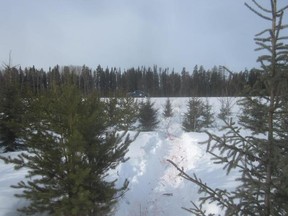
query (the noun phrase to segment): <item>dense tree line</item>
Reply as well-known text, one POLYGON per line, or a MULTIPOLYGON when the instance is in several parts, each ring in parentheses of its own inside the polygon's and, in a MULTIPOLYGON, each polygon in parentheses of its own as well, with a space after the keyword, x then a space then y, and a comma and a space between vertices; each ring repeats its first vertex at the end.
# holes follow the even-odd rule
POLYGON ((86 95, 96 90, 100 96, 105 97, 121 93, 124 94, 137 90, 141 90, 147 92, 150 96, 159 97, 217 96, 239 96, 246 86, 253 86, 259 75, 259 71, 253 69, 249 71, 248 70, 232 73, 224 67, 214 67, 206 71, 203 66, 195 66, 193 71, 186 71, 185 67, 181 72, 170 71, 169 68, 145 67, 132 68, 122 71, 116 68, 108 68, 104 69, 100 65, 94 70, 85 66, 57 66, 46 71, 37 69, 35 67, 27 68, 6 67, 0 71, 0 89, 2 92, 9 83, 12 83, 18 87, 21 93, 39 94, 40 93, 68 83, 73 83, 86 95))

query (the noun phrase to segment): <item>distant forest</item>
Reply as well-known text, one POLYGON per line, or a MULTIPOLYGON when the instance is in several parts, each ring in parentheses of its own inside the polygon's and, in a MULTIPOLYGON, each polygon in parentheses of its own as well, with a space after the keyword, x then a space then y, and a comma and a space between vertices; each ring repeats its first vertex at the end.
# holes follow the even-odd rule
POLYGON ((131 68, 123 71, 119 68, 108 68, 104 69, 100 65, 94 70, 85 66, 56 66, 48 71, 39 70, 34 67, 24 69, 7 66, 0 71, 0 91, 8 84, 14 83, 22 93, 27 92, 34 94, 38 94, 53 88, 54 85, 58 86, 66 83, 75 84, 81 90, 83 94, 88 94, 94 91, 98 92, 100 96, 104 97, 125 95, 129 92, 136 90, 141 90, 147 93, 152 97, 210 97, 233 96, 240 96, 246 86, 253 86, 260 74, 258 70, 254 69, 237 72, 232 72, 221 66, 215 66, 211 69, 207 70, 202 66, 195 66, 193 71, 188 71, 184 68, 180 72, 171 71, 167 68, 163 69, 156 66, 150 67, 145 67, 131 68))

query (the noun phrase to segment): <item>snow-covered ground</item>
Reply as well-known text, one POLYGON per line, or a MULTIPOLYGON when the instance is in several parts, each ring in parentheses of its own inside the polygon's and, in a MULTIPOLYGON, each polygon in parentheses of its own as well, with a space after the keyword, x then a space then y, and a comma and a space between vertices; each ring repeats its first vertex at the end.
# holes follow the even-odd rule
MULTIPOLYGON (((237 184, 234 179, 235 176, 227 176, 221 165, 216 165, 210 160, 210 156, 206 151, 205 145, 199 145, 198 142, 205 141, 207 137, 206 133, 184 132, 181 126, 184 115, 187 109, 187 103, 190 98, 170 98, 174 116, 170 118, 166 119, 162 117, 166 98, 152 98, 158 111, 160 123, 158 128, 152 132, 141 132, 136 139, 131 145, 127 154, 130 159, 126 163, 122 164, 112 173, 119 178, 119 185, 127 178, 130 182, 129 189, 123 198, 120 199, 116 210, 116 216, 174 216, 191 215, 180 207, 192 207, 191 201, 197 202, 199 196, 198 192, 198 187, 180 177, 177 170, 166 159, 170 159, 187 172, 191 174, 196 173, 203 181, 208 183, 210 187, 230 188, 234 188, 237 184)), ((14 170, 12 165, 8 165, 0 161, 0 216, 7 216, 18 215, 16 208, 25 205, 25 200, 17 199, 13 194, 20 192, 10 187, 24 178, 26 170, 14 170)), ((218 98, 208 98, 209 102, 212 106, 216 121, 215 128, 209 129, 215 133, 219 133, 217 127, 222 123, 217 118, 220 108, 220 103, 218 98)), ((205 207, 208 213, 222 214, 219 208, 213 204, 207 204, 205 207)), ((233 114, 237 116, 239 109, 234 98, 233 114)))

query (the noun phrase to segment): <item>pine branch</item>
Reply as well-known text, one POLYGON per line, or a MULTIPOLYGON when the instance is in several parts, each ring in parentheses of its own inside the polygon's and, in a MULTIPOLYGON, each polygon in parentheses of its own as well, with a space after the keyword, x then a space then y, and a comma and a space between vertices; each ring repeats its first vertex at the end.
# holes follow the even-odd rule
POLYGON ((255 41, 267 42, 271 40, 271 38, 269 37, 265 37, 267 38, 254 38, 255 41))
POLYGON ((279 18, 278 23, 276 27, 276 32, 275 36, 276 40, 278 40, 280 32, 283 28, 282 26, 282 22, 284 11, 283 11, 279 14, 279 18))
MULTIPOLYGON (((263 55, 259 57, 258 57, 257 61, 259 62, 263 61, 261 62, 268 61, 270 64, 272 61, 272 60, 271 56, 267 55, 263 55)), ((256 50, 258 51, 261 49, 256 50)))
POLYGON ((252 152, 250 148, 246 148, 245 146, 250 146, 257 150, 257 148, 252 141, 256 138, 249 136, 244 137, 239 133, 240 129, 233 127, 232 123, 228 124, 226 121, 226 128, 230 130, 225 136, 221 137, 213 135, 206 131, 209 137, 208 141, 203 142, 199 144, 207 144, 207 148, 206 151, 213 156, 212 160, 215 160, 215 164, 225 163, 224 169, 227 169, 227 176, 232 169, 237 167, 241 170, 246 170, 245 165, 248 161, 257 162, 261 163, 261 159, 252 152), (218 156, 213 152, 216 148, 220 150, 220 154, 218 156), (213 140, 217 142, 214 143, 212 148, 210 147, 213 140), (225 151, 225 156, 221 156, 225 151), (239 143, 241 145, 238 147, 239 143))
POLYGON ((266 16, 257 11, 248 4, 245 2, 244 5, 253 12, 257 15, 264 19, 271 21, 272 21, 272 18, 266 16))
POLYGON ((218 189, 218 188, 214 190, 205 183, 203 183, 201 179, 197 178, 197 177, 194 173, 193 176, 195 177, 192 177, 185 172, 184 172, 183 168, 181 169, 172 161, 169 159, 166 160, 173 165, 179 172, 179 175, 185 179, 199 186, 199 193, 204 192, 208 194, 204 197, 199 198, 201 199, 202 204, 210 200, 209 203, 213 202, 217 202, 217 203, 222 209, 226 208, 227 209, 234 209, 235 212, 238 212, 239 210, 236 205, 235 205, 231 196, 230 197, 230 193, 225 190, 218 189))
POLYGON ((284 12, 287 8, 288 10, 288 5, 285 6, 277 11, 279 11, 280 12, 284 12))
POLYGON ((258 63, 259 61, 261 65, 261 69, 262 68, 264 72, 268 73, 270 69, 269 68, 268 66, 264 64, 264 61, 258 58, 257 61, 258 63))
POLYGON ((194 207, 194 209, 192 208, 188 208, 190 209, 183 207, 181 208, 195 215, 200 216, 206 216, 206 211, 203 211, 200 206, 200 209, 195 203, 191 201, 191 202, 194 207))
POLYGON ((272 53, 272 49, 270 45, 267 45, 261 42, 257 41, 256 44, 260 46, 261 49, 265 49, 269 51, 271 53, 272 53))
MULTIPOLYGON (((214 143, 213 149, 218 147, 221 151, 221 155, 225 152, 227 152, 226 156, 225 157, 221 156, 217 155, 211 151, 206 151, 213 156, 212 160, 219 160, 213 163, 219 164, 223 163, 227 163, 226 164, 223 169, 227 169, 227 175, 229 174, 232 169, 237 167, 243 170, 246 168, 242 165, 238 163, 242 160, 242 164, 246 164, 243 160, 243 156, 247 156, 250 160, 255 161, 261 161, 260 158, 252 154, 248 149, 244 151, 243 147, 236 147, 237 143, 232 143, 229 146, 225 140, 218 142, 219 145, 215 144, 214 143), (230 161, 229 158, 232 157, 230 161)), ((211 139, 215 140, 215 136, 211 139)), ((222 138, 217 137, 220 139, 222 138)), ((241 142, 243 142, 242 139, 241 142)))
MULTIPOLYGON (((278 41, 283 40, 288 40, 288 36, 284 36, 282 37, 278 37, 278 41)), ((288 28, 288 25, 287 26, 288 28)))
POLYGON ((270 10, 265 8, 256 2, 256 0, 252 0, 253 3, 260 9, 265 12, 269 13, 273 12, 270 10))
MULTIPOLYGON (((270 29, 266 29, 256 34, 255 37, 257 37, 267 32, 270 32, 272 30, 270 29)), ((271 41, 271 37, 269 37, 270 39, 271 41)))

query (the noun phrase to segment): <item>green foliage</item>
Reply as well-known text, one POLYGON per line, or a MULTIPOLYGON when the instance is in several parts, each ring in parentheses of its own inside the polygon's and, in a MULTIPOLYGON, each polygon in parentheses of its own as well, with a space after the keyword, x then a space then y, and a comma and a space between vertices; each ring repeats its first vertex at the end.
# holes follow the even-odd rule
POLYGON ((159 122, 157 119, 157 109, 156 111, 153 107, 154 103, 151 103, 150 99, 148 98, 145 102, 143 101, 140 103, 139 114, 140 129, 143 131, 153 131, 157 126, 159 122))
POLYGON ((164 109, 163 114, 164 117, 167 118, 172 117, 173 115, 173 111, 170 99, 168 98, 167 98, 164 109))
POLYGON ((183 123, 182 121, 182 126, 185 131, 189 132, 191 131, 198 132, 205 127, 207 127, 211 126, 214 121, 213 113, 211 113, 211 106, 208 102, 207 100, 205 104, 200 98, 192 97, 188 102, 187 109, 188 107, 186 114, 185 112, 183 123))
MULTIPOLYGON (((242 71, 226 76, 226 68, 222 66, 212 68, 207 70, 202 66, 195 66, 193 71, 187 71, 184 67, 182 71, 169 71, 169 67, 164 69, 156 66, 150 67, 146 67, 130 68, 124 71, 119 68, 108 68, 104 69, 100 65, 94 70, 85 66, 65 66, 61 67, 57 65, 48 69, 50 71, 39 70, 32 66, 23 70, 20 68, 13 68, 14 83, 18 85, 21 92, 26 91, 31 93, 37 95, 62 85, 71 84, 75 85, 85 96, 96 90, 101 97, 109 97, 117 95, 121 92, 125 94, 133 91, 139 89, 150 93, 150 96, 157 97, 188 97, 192 95, 199 97, 216 96, 239 96, 245 86, 253 86, 259 74, 255 69, 242 71)), ((6 72, 0 70, 0 91, 9 80, 2 74, 6 72)))
POLYGON ((134 123, 135 124, 136 122, 138 117, 139 111, 139 107, 137 102, 134 98, 130 97, 123 97, 125 98, 120 98, 120 103, 119 101, 120 107, 119 106, 120 112, 120 118, 118 124, 118 128, 121 130, 131 130, 135 129, 134 123))
POLYGON ((105 109, 107 113, 111 127, 115 127, 116 129, 123 130, 135 129, 133 125, 137 121, 138 113, 138 106, 137 102, 134 98, 130 97, 111 97, 105 100, 106 109, 105 109))
POLYGON ((188 107, 186 114, 185 112, 184 119, 182 125, 184 130, 188 132, 191 131, 200 131, 201 127, 202 129, 203 119, 201 119, 202 115, 203 103, 200 98, 198 98, 192 97, 188 102, 187 109, 188 107))
POLYGON ((110 97, 106 99, 105 100, 105 110, 107 114, 108 120, 110 126, 114 126, 118 123, 120 118, 120 114, 118 98, 116 97, 110 97))
POLYGON ((243 98, 239 103, 242 107, 242 112, 240 116, 239 117, 239 123, 246 128, 251 130, 253 134, 255 134, 266 133, 268 128, 268 123, 267 119, 268 115, 268 110, 269 108, 267 104, 267 102, 263 97, 262 99, 258 97, 251 98, 247 97, 249 98, 243 98))
POLYGON ((191 213, 201 215, 206 215, 202 209, 203 203, 211 203, 215 202, 225 213, 225 215, 239 215, 280 216, 288 214, 288 208, 287 204, 288 198, 288 173, 287 165, 288 161, 287 157, 288 151, 287 141, 288 137, 287 130, 288 108, 287 110, 288 98, 288 54, 288 48, 287 41, 288 37, 283 35, 283 29, 287 29, 287 25, 283 24, 284 12, 288 10, 288 5, 282 8, 278 8, 280 4, 275 0, 271 0, 270 3, 271 8, 265 8, 253 0, 254 7, 245 4, 248 8, 261 17, 270 22, 271 27, 257 34, 255 40, 258 46, 257 50, 265 51, 263 55, 259 56, 258 60, 261 64, 261 70, 257 71, 254 86, 250 82, 251 87, 246 93, 245 97, 239 104, 243 106, 241 115, 239 118, 239 124, 227 119, 224 115, 220 116, 226 124, 222 129, 223 135, 219 136, 208 132, 209 137, 208 141, 202 144, 207 144, 207 152, 211 154, 215 164, 222 164, 229 175, 232 170, 239 171, 240 175, 237 179, 240 185, 233 191, 218 188, 214 189, 209 186, 195 175, 191 176, 186 173, 174 163, 170 161, 177 169, 182 177, 198 185, 203 196, 201 197, 199 206, 192 202, 194 207, 190 209, 184 208, 191 213))
POLYGON ((233 103, 231 98, 220 98, 219 100, 221 105, 219 115, 218 113, 218 118, 224 121, 227 121, 228 123, 230 116, 231 118, 232 112, 232 110, 231 112, 233 105, 233 103))
POLYGON ((19 133, 22 129, 22 124, 23 118, 26 112, 27 104, 27 100, 25 104, 25 98, 21 94, 17 84, 12 80, 14 79, 13 72, 13 68, 6 68, 4 76, 11 81, 6 82, 4 87, 0 93, 0 147, 3 147, 4 152, 13 151, 17 150, 24 149, 24 145, 22 145, 21 140, 19 133))
POLYGON ((206 97, 205 103, 203 103, 203 114, 202 112, 203 118, 203 127, 208 128, 208 127, 212 127, 215 120, 214 117, 214 113, 212 111, 212 107, 209 103, 208 99, 206 97))
POLYGON ((24 167, 28 168, 29 172, 25 181, 22 181, 13 187, 23 189, 23 193, 16 196, 27 199, 32 203, 28 206, 19 210, 27 215, 38 213, 48 213, 54 215, 104 215, 110 212, 118 197, 122 195, 127 189, 127 182, 120 188, 115 188, 115 180, 107 180, 108 171, 115 168, 119 163, 125 161, 124 156, 128 150, 128 146, 131 141, 125 132, 117 135, 115 131, 107 131, 109 124, 109 119, 105 111, 105 105, 97 96, 93 94, 83 98, 77 89, 71 86, 64 87, 55 89, 47 94, 39 96, 33 105, 33 111, 27 122, 25 134, 23 134, 28 151, 22 153, 16 158, 0 158, 7 162, 14 163, 16 169, 24 167))

